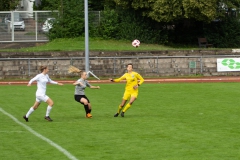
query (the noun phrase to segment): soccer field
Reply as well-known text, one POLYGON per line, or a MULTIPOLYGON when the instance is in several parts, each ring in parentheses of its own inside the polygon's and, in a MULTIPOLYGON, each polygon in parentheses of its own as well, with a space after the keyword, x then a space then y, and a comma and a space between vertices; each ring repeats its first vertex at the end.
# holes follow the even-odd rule
POLYGON ((124 118, 120 116, 116 118, 113 116, 116 112, 121 100, 125 84, 122 83, 118 84, 98 84, 102 89, 86 89, 86 94, 90 100, 93 108, 92 112, 93 118, 89 119, 85 118, 84 107, 73 99, 74 85, 68 85, 61 86, 53 85, 48 85, 47 95, 52 98, 55 103, 50 115, 54 122, 49 122, 44 119, 47 104, 43 102, 40 106, 29 118, 28 123, 22 118, 33 104, 35 100, 36 84, 29 87, 22 85, 14 85, 0 86, 0 160, 7 160, 29 159, 40 160, 44 159, 57 160, 73 159, 94 160, 216 160, 223 159, 236 160, 240 159, 240 126, 239 96, 240 94, 239 83, 166 83, 150 84, 144 83, 140 88, 138 99, 126 113, 124 118), (16 122, 10 117, 16 117, 16 122))

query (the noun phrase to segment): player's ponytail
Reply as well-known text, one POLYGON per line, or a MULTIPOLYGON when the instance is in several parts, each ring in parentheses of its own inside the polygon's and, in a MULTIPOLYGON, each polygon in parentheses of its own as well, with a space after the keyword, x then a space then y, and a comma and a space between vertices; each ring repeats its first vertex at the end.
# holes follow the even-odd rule
POLYGON ((82 71, 79 69, 73 66, 69 66, 68 73, 80 73, 80 75, 82 71))

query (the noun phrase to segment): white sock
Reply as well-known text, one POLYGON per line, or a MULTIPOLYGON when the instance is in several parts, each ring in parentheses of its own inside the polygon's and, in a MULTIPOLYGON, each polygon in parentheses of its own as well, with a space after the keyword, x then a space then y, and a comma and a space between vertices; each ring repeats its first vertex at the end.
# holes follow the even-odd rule
POLYGON ((49 116, 52 108, 53 107, 49 106, 47 107, 46 116, 49 116))
POLYGON ((28 118, 32 112, 36 111, 31 107, 27 113, 26 116, 28 118))

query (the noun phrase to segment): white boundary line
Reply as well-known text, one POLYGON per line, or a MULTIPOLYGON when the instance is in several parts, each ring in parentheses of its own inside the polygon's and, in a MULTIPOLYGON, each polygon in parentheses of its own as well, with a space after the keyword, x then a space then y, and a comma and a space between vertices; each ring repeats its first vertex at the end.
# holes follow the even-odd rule
POLYGON ((0 131, 0 133, 22 133, 24 131, 0 131))
POLYGON ((63 148, 49 139, 38 133, 31 128, 21 122, 13 116, 7 112, 5 111, 0 107, 0 112, 1 112, 9 117, 13 120, 18 124, 20 125, 30 132, 37 137, 43 140, 44 141, 45 141, 57 149, 62 153, 67 156, 70 160, 78 160, 77 158, 73 156, 73 155, 63 148))

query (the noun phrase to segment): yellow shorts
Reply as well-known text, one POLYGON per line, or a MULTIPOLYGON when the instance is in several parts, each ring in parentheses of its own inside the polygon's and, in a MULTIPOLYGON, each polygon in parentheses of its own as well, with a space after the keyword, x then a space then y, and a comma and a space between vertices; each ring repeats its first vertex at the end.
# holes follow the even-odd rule
POLYGON ((133 97, 137 98, 138 94, 138 91, 125 91, 123 97, 124 100, 128 100, 132 97, 133 97))

